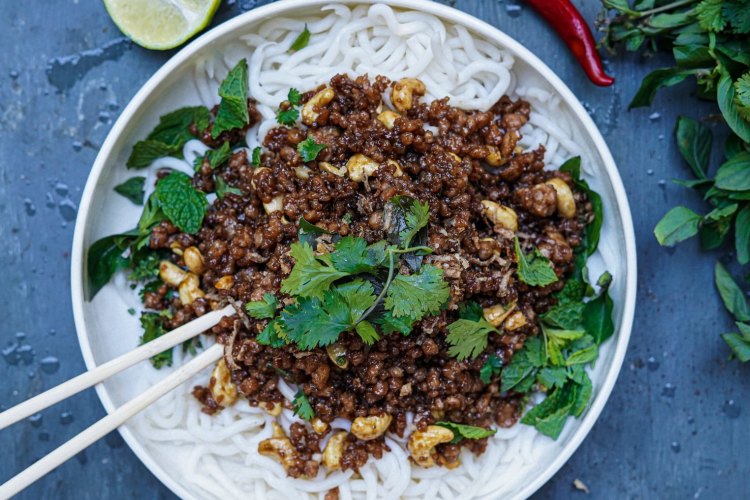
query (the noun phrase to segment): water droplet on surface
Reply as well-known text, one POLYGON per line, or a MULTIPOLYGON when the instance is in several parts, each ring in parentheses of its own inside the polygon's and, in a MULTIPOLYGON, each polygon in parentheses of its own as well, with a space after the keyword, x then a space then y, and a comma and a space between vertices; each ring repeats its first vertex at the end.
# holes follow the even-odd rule
POLYGON ((34 370, 29 370, 27 374, 27 375, 29 379, 33 379, 36 375, 36 371, 34 370))
POLYGON ((14 366, 18 365, 19 361, 20 361, 20 357, 17 352, 17 345, 13 344, 5 348, 1 351, 3 356, 5 360, 9 365, 14 366))
POLYGON ((79 141, 73 141, 72 146, 74 150, 74 151, 78 152, 82 150, 83 146, 83 144, 79 141))
POLYGON ((663 388, 662 392, 662 396, 672 398, 670 397, 674 397, 676 391, 676 387, 672 384, 670 383, 666 383, 663 388))
POLYGON ((510 17, 515 18, 519 17, 521 14, 523 9, 521 5, 517 4, 507 4, 505 8, 506 12, 510 17))
POLYGON ((61 182, 57 182, 54 187, 55 192, 59 195, 64 197, 65 196, 69 193, 69 186, 66 184, 61 182))
POLYGON ((52 193, 48 192, 45 194, 46 200, 45 205, 49 208, 54 208, 56 205, 52 193))
POLYGON ((28 418, 28 421, 33 427, 38 428, 42 425, 43 421, 43 417, 41 413, 38 413, 28 418))
POLYGON ((659 179, 658 182, 659 187, 663 189, 666 185, 666 180, 662 179, 659 179))
POLYGON ((34 359, 34 351, 31 345, 27 344, 17 346, 16 353, 21 361, 27 366, 33 363, 34 359))
POLYGON ((64 221, 69 222, 74 221, 76 217, 77 209, 76 205, 71 200, 67 198, 59 202, 58 207, 60 214, 64 221))
POLYGON ((108 90, 108 87, 106 83, 101 83, 103 84, 100 84, 99 88, 101 91, 105 91, 108 90))
POLYGON ((16 336, 16 339, 20 341, 25 339, 26 338, 26 334, 23 332, 17 332, 15 336, 16 336))
POLYGON ((654 175, 654 170, 652 169, 648 169, 646 173, 650 176, 654 175))
POLYGON ((15 80, 16 79, 19 77, 19 72, 16 70, 11 70, 9 73, 10 78, 15 80))
POLYGON ((98 120, 102 123, 108 123, 110 120, 110 116, 108 112, 100 112, 98 116, 98 120))
POLYGON ((665 139, 665 135, 661 133, 659 135, 658 133, 657 139, 661 141, 665 139))
POLYGON ((653 122, 658 120, 661 118, 661 114, 658 112, 653 112, 653 113, 649 115, 649 120, 653 122))
POLYGON ((649 371, 655 371, 659 368, 660 364, 658 360, 654 357, 652 356, 647 359, 647 360, 646 364, 649 371))
POLYGON ((115 101, 110 101, 107 105, 108 109, 111 111, 115 111, 119 109, 120 105, 115 101))
POLYGON ((50 329, 49 331, 49 335, 51 336, 55 336, 56 334, 56 330, 54 329, 50 329))
POLYGON ((678 442, 674 441, 675 442, 672 442, 670 446, 671 450, 675 453, 679 453, 681 450, 681 446, 678 442))
POLYGON ((60 414, 60 423, 64 425, 68 425, 74 421, 74 417, 72 413, 68 411, 66 411, 60 414))
POLYGON ((741 413, 741 409, 738 403, 731 399, 725 402, 723 406, 723 411, 730 419, 734 419, 739 417, 741 413))
POLYGON ((25 208, 25 211, 28 216, 33 216, 36 214, 37 210, 34 204, 31 199, 27 198, 23 200, 25 208))
POLYGON ((60 366, 60 362, 58 358, 53 356, 47 356, 40 361, 42 371, 48 374, 52 374, 58 371, 60 366))

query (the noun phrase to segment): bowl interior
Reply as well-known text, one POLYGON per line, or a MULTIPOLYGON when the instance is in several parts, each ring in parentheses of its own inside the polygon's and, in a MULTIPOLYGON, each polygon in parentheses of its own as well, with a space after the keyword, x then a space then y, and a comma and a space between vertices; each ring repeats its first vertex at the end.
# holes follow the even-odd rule
MULTIPOLYGON (((123 167, 133 144, 147 135, 162 114, 182 106, 201 104, 199 92, 192 77, 197 61, 216 56, 228 44, 255 30, 260 22, 277 15, 300 17, 319 13, 324 1, 285 0, 251 11, 216 28, 195 41, 176 55, 146 83, 123 112, 101 149, 87 183, 79 210, 73 248, 72 288, 75 319, 82 351, 88 367, 100 364, 134 348, 138 342, 140 327, 137 317, 127 313, 130 307, 138 308, 139 302, 116 286, 106 286, 91 303, 84 300, 85 268, 85 249, 98 238, 133 228, 140 214, 140 209, 113 192, 112 188, 135 174, 123 167)), ((539 60, 516 42, 496 29, 461 12, 428 1, 398 0, 388 3, 393 6, 429 12, 450 23, 463 25, 475 35, 491 41, 514 55, 516 60, 514 71, 520 83, 530 81, 562 99, 563 118, 568 124, 585 160, 585 177, 604 200, 605 216, 599 254, 590 264, 593 279, 606 268, 614 277, 611 294, 615 303, 616 334, 602 349, 592 376, 594 391, 592 402, 583 417, 569 422, 554 451, 543 457, 513 496, 520 498, 530 495, 557 471, 578 446, 593 425, 608 397, 620 368, 630 334, 635 300, 635 246, 631 218, 624 190, 613 160, 600 134, 582 106, 566 86, 539 60)), ((108 413, 139 393, 150 381, 166 375, 168 371, 156 372, 146 362, 107 380, 96 389, 108 413)), ((125 426, 121 431, 130 447, 159 478, 181 497, 195 496, 180 479, 178 467, 168 454, 144 445, 142 436, 125 426)), ((350 4, 371 2, 346 2, 350 4)))

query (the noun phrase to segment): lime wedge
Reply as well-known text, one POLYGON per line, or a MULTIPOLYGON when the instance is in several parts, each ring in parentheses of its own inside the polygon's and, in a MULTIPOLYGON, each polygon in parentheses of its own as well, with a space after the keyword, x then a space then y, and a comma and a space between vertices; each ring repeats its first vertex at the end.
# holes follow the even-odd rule
POLYGON ((136 43, 148 49, 162 50, 174 48, 180 45, 207 26, 222 0, 104 0, 105 7, 114 22, 122 32, 136 43))

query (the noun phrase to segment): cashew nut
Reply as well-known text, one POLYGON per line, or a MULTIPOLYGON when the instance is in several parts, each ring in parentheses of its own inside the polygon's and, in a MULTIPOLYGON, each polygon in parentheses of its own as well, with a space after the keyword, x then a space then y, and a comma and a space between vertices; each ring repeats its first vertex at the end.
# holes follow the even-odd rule
POLYGON ((527 324, 527 320, 525 316, 521 311, 518 311, 506 319, 503 325, 503 328, 509 331, 512 331, 522 327, 527 324))
POLYGON ((435 465, 435 457, 437 454, 434 448, 439 444, 450 442, 454 438, 454 434, 451 430, 440 426, 432 425, 421 431, 417 430, 410 436, 407 445, 413 459, 418 465, 427 468, 435 465))
POLYGON ((278 416, 282 413, 283 406, 280 402, 265 402, 259 401, 258 406, 268 413, 269 415, 274 416, 278 416))
POLYGON ((205 260, 202 254, 198 248, 194 246, 191 246, 184 250, 183 257, 186 267, 192 272, 198 275, 202 275, 206 270, 205 260))
POLYGON ((314 109, 317 107, 324 106, 331 102, 335 95, 334 90, 328 87, 316 93, 309 101, 303 105, 301 112, 301 116, 303 124, 310 126, 314 124, 320 114, 314 109))
POLYGON ((555 190, 557 197, 557 210, 564 218, 573 218, 576 214, 576 206, 572 191, 568 184, 560 178, 554 178, 545 182, 555 190))
POLYGON ((336 168, 331 164, 327 162, 319 162, 318 165, 320 169, 326 172, 330 173, 339 177, 346 175, 347 169, 346 167, 336 168))
POLYGON ((384 414, 380 416, 356 417, 351 426, 351 432, 358 438, 365 441, 375 439, 383 435, 390 425, 392 418, 390 414, 384 414))
POLYGON ((268 203, 263 203, 263 207, 267 214, 270 214, 277 211, 281 211, 283 208, 283 197, 284 196, 280 195, 275 197, 268 203))
POLYGON ((394 176, 399 177, 403 176, 403 172, 401 166, 398 161, 390 159, 386 161, 387 166, 392 166, 394 169, 394 176))
POLYGON ((311 425, 314 431, 318 434, 324 434, 328 429, 328 424, 319 418, 318 417, 314 417, 311 422, 311 425))
POLYGON ((170 244, 170 248, 175 255, 182 256, 183 254, 183 249, 179 242, 175 241, 174 241, 170 244))
POLYGON ((390 130, 394 128, 395 120, 401 116, 397 113, 393 111, 387 110, 378 114, 377 119, 390 130))
POLYGON ((394 83, 391 92, 391 102, 398 111, 402 113, 412 108, 415 94, 421 96, 425 94, 426 88, 423 82, 414 78, 404 78, 394 83))
POLYGON ((287 471, 296 465, 298 454, 291 441, 285 434, 280 425, 273 421, 273 437, 261 441, 258 445, 258 452, 262 455, 270 457, 275 459, 281 463, 287 471))
POLYGON ((178 289, 179 298, 183 305, 190 305, 197 299, 204 297, 205 293, 199 288, 200 284, 199 276, 191 272, 188 272, 182 282, 179 284, 178 289))
POLYGON ((483 213, 494 225, 516 232, 518 228, 517 215, 513 209, 489 200, 482 200, 483 209, 483 213))
POLYGON ((495 327, 499 327, 512 312, 515 306, 515 301, 506 307, 499 304, 483 309, 483 313, 484 319, 495 327))
POLYGON ((348 361, 346 356, 347 352, 345 347, 338 343, 327 345, 326 350, 328 355, 331 360, 335 364, 340 368, 345 369, 348 367, 348 361))
POLYGON ((225 407, 232 405, 236 401, 238 394, 237 387, 231 380, 231 373, 226 364, 225 360, 221 359, 214 368, 212 372, 209 384, 209 388, 213 398, 220 406, 225 407))
POLYGON ((379 164, 370 158, 362 154, 354 154, 347 162, 346 167, 349 173, 350 179, 356 182, 360 182, 374 173, 379 168, 379 164))
POLYGON ((508 161, 504 160, 501 153, 498 148, 492 146, 488 146, 489 153, 485 158, 486 163, 493 167, 498 167, 502 165, 508 161))
POLYGON ((295 174, 297 178, 304 180, 308 179, 310 174, 310 169, 306 166, 302 165, 294 168, 295 174))
POLYGON ((159 275, 162 281, 171 286, 178 286, 185 278, 188 273, 170 261, 164 260, 160 262, 159 269, 159 275))
POLYGON ((232 275, 225 275, 216 281, 214 285, 215 288, 221 290, 230 290, 234 285, 234 279, 232 275))
POLYGON ((344 431, 340 431, 333 434, 327 443, 322 454, 322 463, 329 471, 338 470, 340 467, 340 462, 343 454, 344 442, 348 433, 344 431))

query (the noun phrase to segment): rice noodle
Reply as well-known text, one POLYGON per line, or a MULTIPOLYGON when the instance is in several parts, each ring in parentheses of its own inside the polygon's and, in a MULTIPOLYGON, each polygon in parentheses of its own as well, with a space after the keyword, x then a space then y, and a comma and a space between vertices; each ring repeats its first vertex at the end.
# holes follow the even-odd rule
MULTIPOLYGON (((571 155, 584 154, 584 171, 588 164, 585 151, 573 139, 574 126, 561 110, 561 100, 547 89, 520 85, 524 78, 513 72, 514 57, 492 42, 476 38, 463 27, 447 25, 435 17, 424 13, 395 11, 386 5, 359 6, 352 9, 336 4, 325 7, 320 17, 270 19, 194 67, 195 90, 202 103, 210 107, 216 104, 219 82, 239 59, 248 57, 250 91, 264 120, 246 133, 248 147, 255 147, 275 124, 275 111, 292 86, 302 90, 314 88, 338 73, 384 75, 394 79, 409 76, 420 78, 427 86, 426 101, 449 95, 454 106, 487 110, 504 94, 529 100, 533 110, 520 144, 525 147, 545 146, 547 166, 558 166, 571 155), (287 50, 306 23, 312 34, 309 46, 291 54, 287 50)), ((462 449, 460 466, 450 471, 439 467, 422 469, 409 462, 405 437, 387 435, 386 442, 392 451, 379 460, 370 459, 357 476, 350 471, 326 474, 323 467, 314 480, 290 479, 281 464, 257 454, 257 443, 270 436, 272 416, 241 401, 211 418, 203 413, 188 389, 209 379, 206 371, 184 386, 170 393, 128 424, 154 455, 172 463, 176 455, 184 458, 170 473, 199 498, 322 498, 328 490, 338 486, 340 499, 410 498, 495 498, 516 492, 540 466, 540 457, 555 456, 560 445, 522 424, 498 431, 480 457, 462 449)), ((153 186, 156 169, 167 166, 191 174, 193 159, 207 150, 200 141, 191 141, 184 147, 184 160, 169 158, 159 160, 149 169, 146 186, 153 186)), ((114 283, 128 303, 138 304, 124 279, 114 283)), ((297 388, 280 380, 279 389, 286 399, 292 400, 297 388)), ((286 430, 298 419, 285 409, 279 421, 286 430)), ((336 418, 331 428, 349 430, 350 422, 336 418)), ((182 353, 175 349, 175 366, 181 365, 182 353)), ((164 376, 164 370, 152 373, 154 381, 164 376)), ((408 415, 407 430, 412 428, 413 415, 408 415)))

